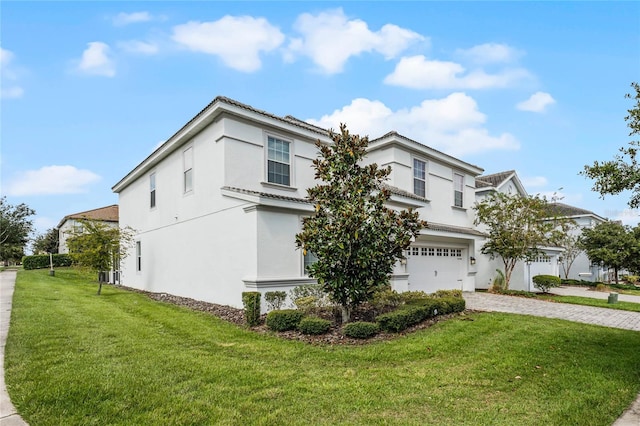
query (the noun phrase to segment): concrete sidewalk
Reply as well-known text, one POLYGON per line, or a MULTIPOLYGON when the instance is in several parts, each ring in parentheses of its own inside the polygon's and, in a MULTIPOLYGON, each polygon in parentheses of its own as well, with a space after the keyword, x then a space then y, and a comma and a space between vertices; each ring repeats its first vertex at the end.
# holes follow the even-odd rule
MULTIPOLYGON (((640 331, 640 312, 623 311, 611 309, 534 300, 521 297, 499 295, 488 293, 463 293, 467 304, 467 309, 483 311, 492 311, 554 318, 621 329, 640 331)), ((630 408, 626 410, 612 426, 640 426, 640 394, 630 408)), ((553 288, 553 294, 589 297, 600 299, 607 299, 609 294, 595 291, 589 291, 580 287, 553 288)), ((619 295, 619 300, 640 303, 640 296, 619 295)))
POLYGON ((16 276, 16 271, 12 270, 0 271, 0 426, 23 426, 27 424, 20 416, 11 402, 6 387, 4 376, 4 352, 10 323, 12 299, 16 276))

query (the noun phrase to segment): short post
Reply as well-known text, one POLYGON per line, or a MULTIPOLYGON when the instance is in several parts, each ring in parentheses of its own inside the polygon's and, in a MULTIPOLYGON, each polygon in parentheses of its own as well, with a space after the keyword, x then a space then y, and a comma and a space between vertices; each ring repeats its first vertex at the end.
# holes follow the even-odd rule
POLYGON ((50 254, 50 268, 49 275, 54 277, 55 273, 53 265, 52 257, 52 253, 48 253, 50 254))
POLYGON ((616 292, 611 292, 608 297, 608 304, 614 304, 618 303, 618 293, 616 292))

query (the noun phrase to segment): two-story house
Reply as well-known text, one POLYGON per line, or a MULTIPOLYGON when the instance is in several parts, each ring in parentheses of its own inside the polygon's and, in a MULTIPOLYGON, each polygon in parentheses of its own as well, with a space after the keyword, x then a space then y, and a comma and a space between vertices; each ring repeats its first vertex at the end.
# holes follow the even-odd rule
MULTIPOLYGON (((535 275, 548 275, 559 276, 559 265, 563 249, 558 247, 538 247, 541 253, 535 258, 517 262, 512 273, 509 288, 513 290, 536 291, 532 279, 535 275)), ((510 170, 497 173, 480 176, 476 178, 475 187, 477 201, 480 202, 493 192, 497 192, 525 197, 529 196, 525 188, 514 170, 510 170)), ((476 284, 478 289, 486 289, 490 287, 497 274, 496 269, 504 271, 504 263, 500 257, 492 259, 487 255, 483 255, 478 267, 477 279, 476 284)), ((478 229, 483 232, 487 229, 481 225, 478 229)))
MULTIPOLYGON (((305 265, 314 260, 295 248, 295 236, 301 229, 302 218, 313 214, 314 209, 306 199, 306 189, 316 184, 312 162, 318 154, 315 142, 332 143, 326 131, 290 116, 280 117, 224 97, 217 97, 207 106, 115 185, 113 189, 119 196, 120 224, 137 230, 134 253, 121 263, 123 285, 155 292, 162 292, 240 307, 242 292, 284 290, 315 281, 305 274, 305 265)), ((476 261, 482 236, 473 226, 472 205, 475 201, 475 180, 482 169, 392 132, 370 141, 367 160, 393 169, 388 184, 392 194, 390 205, 395 208, 415 208, 429 224, 408 250, 406 261, 398 262, 391 280, 397 290, 424 290, 429 292, 444 288, 475 289, 476 261)))
POLYGON ((57 226, 59 243, 59 253, 69 253, 67 242, 69 237, 83 232, 82 220, 87 220, 98 221, 107 226, 117 228, 119 223, 119 209, 118 205, 112 205, 67 215, 61 220, 57 226))

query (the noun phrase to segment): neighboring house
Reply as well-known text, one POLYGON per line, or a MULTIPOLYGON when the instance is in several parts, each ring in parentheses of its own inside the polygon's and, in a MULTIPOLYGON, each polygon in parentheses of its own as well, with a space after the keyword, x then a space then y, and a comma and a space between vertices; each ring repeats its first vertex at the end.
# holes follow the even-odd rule
MULTIPOLYGON (((599 224, 608 220, 590 211, 565 204, 556 202, 550 204, 550 212, 555 216, 571 219, 575 222, 576 226, 571 232, 575 234, 581 234, 583 229, 588 228, 592 228, 599 224)), ((599 265, 592 265, 586 253, 582 252, 574 261, 569 270, 568 278, 595 282, 596 281, 604 281, 608 279, 608 270, 599 265)), ((565 262, 561 262, 560 274, 562 278, 565 278, 565 262)))
MULTIPOLYGON (((290 116, 280 117, 219 96, 116 184, 112 189, 119 195, 120 223, 136 230, 135 252, 122 262, 122 284, 154 292, 162 292, 240 307, 242 292, 284 290, 315 281, 306 275, 304 267, 314 260, 295 248, 295 236, 301 229, 302 218, 314 214, 314 208, 306 199, 306 189, 317 184, 312 162, 319 154, 314 142, 332 143, 326 131, 290 116)), ((398 134, 391 132, 370 142, 367 161, 393 167, 388 185, 392 195, 389 205, 394 208, 415 208, 429 224, 407 251, 407 259, 397 265, 391 278, 394 289, 434 291, 445 287, 473 291, 476 286, 476 261, 483 236, 473 227, 476 177, 482 173, 482 169, 398 134)))
POLYGON ((69 253, 67 242, 68 238, 83 231, 81 220, 93 220, 102 222, 107 225, 113 227, 118 227, 119 219, 119 208, 117 204, 108 206, 82 212, 68 215, 63 218, 57 226, 59 241, 59 253, 69 253))
MULTIPOLYGON (((542 253, 534 259, 517 262, 512 274, 509 288, 513 290, 537 291, 533 285, 532 277, 539 275, 549 275, 560 276, 559 262, 563 249, 556 247, 540 247, 542 253)), ((476 177, 476 198, 479 203, 492 192, 498 192, 526 197, 528 195, 518 176, 514 170, 476 177)), ((482 255, 478 262, 478 272, 476 282, 476 289, 486 289, 490 287, 497 273, 496 268, 504 272, 504 265, 501 258, 490 259, 489 255, 482 255)), ((481 225, 480 231, 487 231, 481 225)))

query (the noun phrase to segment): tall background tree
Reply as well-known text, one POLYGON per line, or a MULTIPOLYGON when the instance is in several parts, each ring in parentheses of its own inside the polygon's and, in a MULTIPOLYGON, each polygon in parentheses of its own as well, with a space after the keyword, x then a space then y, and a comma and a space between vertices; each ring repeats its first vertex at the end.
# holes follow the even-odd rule
POLYGON ((582 239, 582 243, 587 255, 592 263, 600 264, 606 267, 614 270, 614 281, 618 283, 618 273, 621 269, 632 268, 636 259, 634 258, 638 251, 639 240, 636 240, 634 231, 618 222, 609 221, 598 224, 593 228, 588 228, 583 230, 582 239))
POLYGON ((0 197, 0 259, 6 262, 14 260, 20 260, 24 254, 24 249, 29 240, 31 234, 33 230, 33 223, 30 216, 35 215, 35 211, 25 204, 12 205, 7 202, 6 197, 0 197))
POLYGON ((537 256, 541 251, 538 247, 556 244, 561 234, 554 230, 557 224, 549 220, 546 200, 538 196, 530 197, 494 192, 474 206, 476 213, 475 224, 487 226, 487 241, 481 249, 481 253, 490 255, 492 259, 498 257, 503 260, 505 281, 505 288, 508 289, 512 273, 518 261, 529 259, 537 256))
POLYGON ((303 220, 302 232, 296 235, 296 244, 304 253, 311 252, 319 259, 308 268, 309 275, 315 278, 332 300, 342 306, 343 322, 348 321, 353 308, 370 299, 376 290, 389 285, 389 276, 396 262, 403 257, 403 251, 427 223, 419 219, 418 213, 410 210, 397 211, 387 208, 385 204, 391 195, 384 185, 390 173, 390 168, 381 169, 375 164, 361 166, 368 144, 368 138, 350 134, 345 125, 340 125, 340 133, 328 132, 334 144, 326 145, 319 141, 316 143, 321 156, 313 161, 316 178, 323 182, 308 190, 308 199, 315 204, 316 214, 303 220))
MULTIPOLYGON (((79 220, 82 225, 82 230, 71 236, 67 241, 70 256, 75 264, 95 272, 100 272, 113 270, 118 268, 120 261, 126 258, 133 243, 134 231, 130 228, 115 228, 107 225, 102 222, 93 220, 79 220)), ((98 294, 101 294, 102 280, 99 279, 99 285, 98 294)))
MULTIPOLYGON (((616 155, 613 160, 602 162, 595 161, 592 166, 585 166, 581 174, 595 180, 592 190, 600 193, 603 198, 607 194, 614 195, 626 190, 631 191, 631 197, 628 204, 632 208, 640 207, 640 166, 638 162, 637 154, 640 147, 640 141, 632 139, 627 147, 619 148, 620 154, 616 155)), ((630 85, 635 90, 635 94, 625 94, 626 98, 635 99, 635 105, 629 110, 625 119, 630 130, 629 136, 633 137, 640 134, 640 84, 634 82, 630 85)))
POLYGON ((33 249, 34 253, 58 253, 59 249, 59 234, 57 228, 51 228, 44 233, 36 236, 33 241, 33 249))

